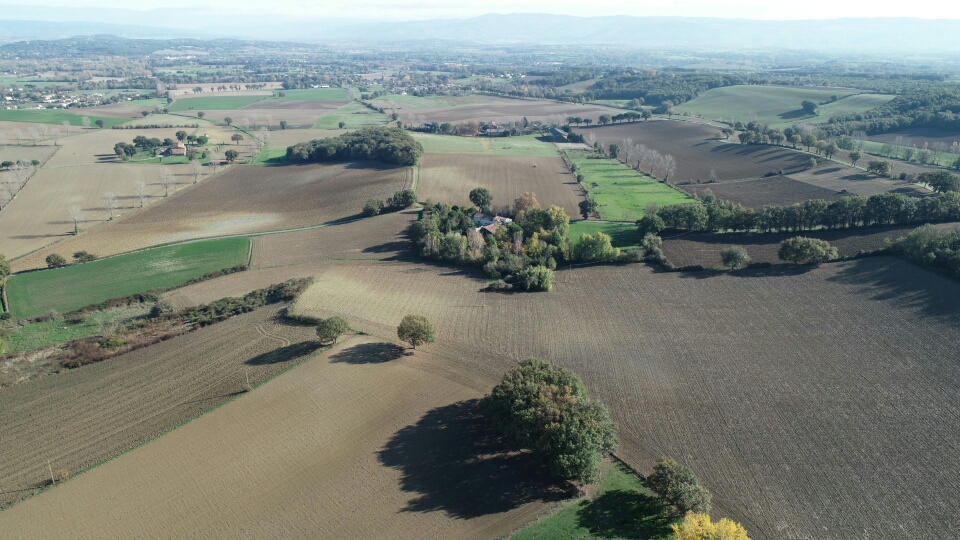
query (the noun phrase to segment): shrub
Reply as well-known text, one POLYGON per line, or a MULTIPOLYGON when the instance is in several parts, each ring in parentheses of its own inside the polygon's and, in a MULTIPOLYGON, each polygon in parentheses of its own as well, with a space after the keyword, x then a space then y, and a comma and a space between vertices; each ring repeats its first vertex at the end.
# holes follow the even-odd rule
POLYGON ((388 199, 388 205, 392 207, 401 208, 406 208, 417 202, 415 191, 410 188, 395 192, 393 196, 388 199))
POLYGON ((780 245, 778 252, 778 257, 782 260, 792 262, 799 264, 808 264, 817 265, 838 258, 838 252, 836 248, 831 246, 827 241, 823 240, 797 236, 783 241, 780 245))
POLYGON ((528 291, 551 291, 554 280, 554 272, 545 266, 531 266, 522 270, 516 274, 516 281, 519 286, 528 291))
POLYGON ((364 203, 361 214, 365 217, 370 217, 378 215, 381 213, 384 207, 384 203, 380 200, 376 199, 369 199, 364 203))
POLYGON ((714 524, 707 513, 688 512, 683 521, 672 525, 674 535, 672 540, 750 540, 745 529, 738 523, 727 518, 723 518, 714 524))
POLYGON ((712 495, 700 482, 693 470, 668 458, 662 458, 658 462, 652 474, 647 477, 647 486, 667 504, 677 509, 682 515, 690 511, 708 513, 710 509, 712 495))
POLYGON ((91 262, 97 259, 98 257, 86 251, 78 251, 73 254, 73 258, 76 263, 84 263, 91 262))
POLYGON ((34 319, 35 322, 47 322, 57 320, 63 316, 55 310, 52 310, 44 314, 36 317, 34 319))
POLYGON ((503 279, 499 279, 492 282, 487 285, 487 290, 494 291, 505 291, 510 289, 511 285, 506 283, 503 279))
POLYGON ((736 269, 745 266, 750 263, 750 258, 745 248, 738 246, 732 246, 721 251, 721 260, 724 265, 731 269, 736 269))
POLYGON ((62 256, 58 254, 49 254, 45 259, 48 268, 57 268, 62 267, 67 265, 66 259, 62 256))

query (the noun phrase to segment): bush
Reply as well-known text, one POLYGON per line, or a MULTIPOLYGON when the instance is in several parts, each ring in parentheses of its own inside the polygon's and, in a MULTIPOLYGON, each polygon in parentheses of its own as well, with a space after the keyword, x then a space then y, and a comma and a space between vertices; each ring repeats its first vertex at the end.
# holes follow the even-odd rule
POLYGON ((401 208, 406 208, 417 202, 415 190, 410 189, 405 189, 397 192, 388 200, 388 205, 392 207, 401 208))
POLYGON ((611 237, 603 232, 598 232, 592 235, 587 233, 582 234, 573 249, 573 258, 578 261, 585 262, 606 262, 616 260, 620 254, 620 249, 612 247, 611 237))
POLYGON ((58 320, 63 316, 55 310, 52 310, 44 314, 36 317, 34 319, 35 322, 48 322, 58 320))
POLYGON ((384 208, 384 204, 381 200, 375 199, 370 199, 365 202, 362 208, 362 212, 361 212, 364 217, 372 217, 380 214, 384 208))
POLYGON ((66 259, 62 256, 58 254, 49 254, 45 259, 48 268, 57 268, 62 267, 67 265, 66 259))
POLYGON ((339 337, 350 330, 349 323, 343 318, 338 316, 334 316, 329 318, 321 320, 317 326, 316 331, 318 338, 321 343, 327 343, 331 342, 336 343, 339 337))
POLYGON ((535 358, 529 358, 507 372, 500 383, 481 402, 481 409, 484 415, 491 420, 495 431, 517 448, 530 450, 538 461, 544 465, 552 477, 586 483, 598 479, 600 459, 614 451, 618 443, 616 434, 617 428, 604 404, 590 399, 581 379, 569 370, 535 358))
POLYGON ((808 264, 817 265, 838 258, 838 250, 830 245, 827 241, 823 240, 797 236, 783 241, 780 245, 778 252, 778 257, 782 260, 792 262, 799 264, 808 264))
POLYGON ((738 246, 732 246, 721 251, 721 258, 723 265, 731 269, 736 269, 745 266, 750 263, 750 258, 745 248, 738 246))
POLYGON ((750 540, 745 529, 738 523, 727 518, 722 518, 714 524, 707 513, 688 512, 683 521, 672 525, 674 533, 673 540, 750 540))
POLYGON ((84 263, 91 262, 97 259, 98 257, 86 251, 78 251, 73 254, 73 258, 76 263, 84 263))
POLYGON ((677 509, 682 515, 690 511, 708 513, 710 509, 712 495, 700 482, 693 470, 668 458, 663 458, 658 461, 653 473, 647 477, 647 486, 667 504, 677 509))
POLYGON ((510 289, 511 285, 506 283, 503 279, 499 279, 492 282, 487 285, 487 290, 494 291, 505 291, 510 289))
POLYGON ((516 274, 516 281, 518 285, 525 290, 530 291, 551 291, 554 280, 554 272, 545 266, 532 266, 524 269, 516 274))

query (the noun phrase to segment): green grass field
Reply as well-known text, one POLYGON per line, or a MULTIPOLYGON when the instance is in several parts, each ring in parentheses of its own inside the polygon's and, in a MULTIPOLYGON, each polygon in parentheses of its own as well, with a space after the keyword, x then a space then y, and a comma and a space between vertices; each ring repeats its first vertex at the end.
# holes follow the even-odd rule
POLYGON ((371 101, 371 103, 379 107, 390 108, 392 105, 386 101, 395 103, 405 109, 439 108, 449 106, 449 103, 439 98, 433 97, 420 97, 412 95, 408 95, 388 94, 371 101))
POLYGON ((753 120, 767 124, 772 127, 784 127, 800 121, 826 121, 831 113, 841 110, 851 112, 864 111, 877 106, 879 99, 876 94, 869 94, 870 97, 859 98, 849 101, 844 97, 856 94, 857 90, 817 87, 755 86, 739 85, 710 89, 691 101, 675 107, 675 112, 697 114, 707 119, 728 121, 737 120, 745 122, 753 120), (820 103, 828 101, 835 95, 841 99, 826 106, 819 116, 808 115, 801 109, 801 102, 807 99, 820 103))
POLYGON ((83 322, 73 324, 60 319, 44 322, 30 324, 20 327, 14 332, 3 337, 8 345, 8 353, 14 353, 36 349, 48 345, 59 343, 63 343, 77 339, 102 334, 105 328, 115 324, 121 326, 135 318, 145 315, 150 311, 150 307, 136 306, 91 313, 83 322))
POLYGON ((551 540, 630 539, 665 540, 672 537, 671 525, 674 521, 673 517, 630 470, 618 464, 605 464, 599 490, 592 500, 585 499, 564 504, 555 512, 529 525, 510 536, 510 540, 551 540))
POLYGON ((267 99, 267 96, 229 95, 224 95, 220 96, 198 97, 188 97, 176 99, 173 103, 169 104, 167 108, 169 112, 179 112, 191 110, 201 111, 212 110, 236 110, 267 99))
POLYGON ((497 138, 451 136, 411 132, 412 136, 419 141, 424 148, 424 153, 457 154, 481 154, 506 156, 555 157, 559 154, 556 146, 551 143, 542 141, 533 135, 497 138))
POLYGON ((589 157, 583 152, 568 152, 567 156, 579 169, 579 173, 585 176, 582 184, 599 205, 598 212, 603 220, 633 222, 642 217, 647 206, 652 202, 660 206, 675 204, 697 203, 697 200, 686 194, 635 170, 614 159, 589 157))
POLYGON ((377 126, 381 126, 391 122, 390 118, 386 115, 376 112, 357 102, 351 102, 339 108, 334 112, 319 118, 315 126, 317 129, 339 129, 338 123, 342 121, 346 124, 346 129, 354 129, 362 127, 377 126))
POLYGON ((320 88, 316 89, 299 89, 275 91, 274 97, 269 99, 269 101, 338 101, 350 99, 348 91, 343 88, 320 88), (285 94, 283 97, 278 96, 281 91, 285 94))
POLYGON ((267 164, 274 164, 286 160, 286 151, 287 147, 272 147, 270 143, 267 143, 260 151, 257 155, 253 163, 258 165, 267 164))
POLYGON ((249 238, 231 238, 156 248, 109 258, 89 263, 16 275, 9 279, 7 292, 10 311, 17 317, 33 317, 53 310, 65 312, 109 299, 160 288, 174 287, 206 273, 247 263, 250 244, 249 238))
POLYGON ((582 234, 595 234, 598 232, 603 232, 611 237, 611 242, 613 246, 622 249, 639 247, 642 238, 639 234, 635 225, 627 223, 617 223, 579 220, 570 222, 570 227, 567 234, 571 241, 576 242, 582 234))
MULTIPOLYGON (((23 122, 50 124, 62 124, 65 120, 74 126, 82 126, 82 119, 84 115, 67 113, 61 110, 51 109, 13 109, 7 110, 0 110, 0 121, 23 122)), ((91 126, 95 126, 96 120, 102 120, 105 128, 110 128, 113 126, 123 124, 130 119, 99 117, 91 115, 86 115, 90 120, 91 126)))

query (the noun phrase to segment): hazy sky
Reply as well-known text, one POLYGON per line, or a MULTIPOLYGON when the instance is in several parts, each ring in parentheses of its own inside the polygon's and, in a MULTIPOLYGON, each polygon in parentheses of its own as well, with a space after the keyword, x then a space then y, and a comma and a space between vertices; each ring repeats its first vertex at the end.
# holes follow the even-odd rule
MULTIPOLYGON (((203 0, 165 0, 161 3, 139 3, 126 0, 85 0, 81 6, 93 16, 98 8, 153 10, 162 5, 165 13, 177 8, 192 11, 237 12, 316 17, 361 18, 396 20, 470 17, 487 13, 550 13, 583 16, 622 15, 672 15, 677 16, 766 19, 815 19, 853 17, 905 17, 951 19, 960 19, 960 2, 946 2, 930 9, 918 9, 918 5, 907 2, 882 2, 822 0, 807 0, 803 2, 785 2, 781 0, 655 0, 609 0, 595 1, 573 0, 418 0, 403 1, 367 0, 203 0)), ((37 7, 63 7, 72 12, 79 5, 61 0, 30 0, 30 8, 21 8, 26 2, 0 0, 0 19, 19 19, 18 12, 36 19, 37 7)))

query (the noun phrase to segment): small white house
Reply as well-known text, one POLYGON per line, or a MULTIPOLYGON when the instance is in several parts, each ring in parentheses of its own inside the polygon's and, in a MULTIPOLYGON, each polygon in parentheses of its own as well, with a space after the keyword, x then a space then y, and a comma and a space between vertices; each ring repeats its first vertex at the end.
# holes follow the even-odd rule
POLYGON ((481 213, 476 213, 473 217, 474 224, 478 227, 482 227, 496 223, 501 224, 507 224, 513 221, 511 218, 503 217, 498 215, 491 217, 481 213))

